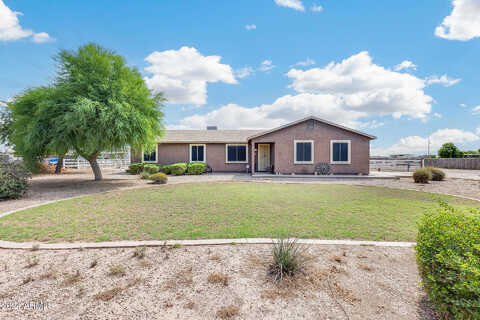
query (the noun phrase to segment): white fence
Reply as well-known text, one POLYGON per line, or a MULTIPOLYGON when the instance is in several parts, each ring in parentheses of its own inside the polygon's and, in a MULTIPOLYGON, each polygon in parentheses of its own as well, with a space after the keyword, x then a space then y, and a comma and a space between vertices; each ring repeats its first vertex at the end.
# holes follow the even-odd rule
MULTIPOLYGON (((98 164, 102 168, 127 168, 130 163, 130 159, 97 159, 98 164)), ((79 169, 86 169, 91 167, 88 161, 82 158, 77 158, 75 159, 64 159, 64 164, 62 165, 66 168, 79 169)))
POLYGON ((419 160, 403 160, 384 159, 380 160, 370 160, 370 171, 403 171, 410 172, 422 167, 422 160, 418 159, 419 160))

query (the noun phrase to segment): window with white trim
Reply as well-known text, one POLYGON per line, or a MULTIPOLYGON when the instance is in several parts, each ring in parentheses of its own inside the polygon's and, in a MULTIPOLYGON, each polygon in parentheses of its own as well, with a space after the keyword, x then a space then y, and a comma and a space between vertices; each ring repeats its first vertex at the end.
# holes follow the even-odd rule
POLYGON ((191 144, 190 147, 190 162, 205 162, 205 161, 206 155, 205 157, 206 149, 206 145, 204 144, 191 144))
POLYGON ((248 149, 246 144, 227 144, 226 147, 226 163, 247 163, 247 159, 248 149))
POLYGON ((314 161, 314 142, 311 140, 295 140, 294 143, 294 163, 297 164, 312 164, 314 161))
POLYGON ((143 162, 156 162, 157 160, 157 155, 156 151, 152 151, 154 152, 148 153, 143 152, 143 162))
POLYGON ((351 160, 351 141, 349 140, 332 140, 331 143, 331 163, 334 164, 350 164, 351 160))

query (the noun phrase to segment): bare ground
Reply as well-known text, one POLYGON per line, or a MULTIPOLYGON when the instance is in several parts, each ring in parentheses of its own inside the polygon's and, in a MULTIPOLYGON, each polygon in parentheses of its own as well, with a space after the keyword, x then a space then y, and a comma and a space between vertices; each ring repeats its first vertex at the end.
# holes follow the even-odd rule
POLYGON ((103 249, 47 251, 0 250, 0 319, 213 319, 217 318, 248 319, 436 319, 419 284, 420 279, 417 272, 413 248, 387 248, 364 246, 312 246, 309 250, 309 257, 313 259, 304 275, 280 285, 275 285, 267 274, 271 245, 227 245, 172 248, 168 247, 146 248, 143 259, 139 250, 134 258, 135 249, 103 249))

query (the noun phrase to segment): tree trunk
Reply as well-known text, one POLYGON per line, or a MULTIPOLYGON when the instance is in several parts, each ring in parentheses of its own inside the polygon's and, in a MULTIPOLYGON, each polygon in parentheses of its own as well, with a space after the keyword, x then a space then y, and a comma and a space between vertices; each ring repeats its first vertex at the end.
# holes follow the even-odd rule
POLYGON ((90 164, 95 177, 95 181, 98 181, 103 179, 102 175, 101 170, 97 162, 97 157, 96 155, 88 158, 87 159, 90 164))
POLYGON ((63 166, 64 161, 64 157, 63 156, 59 156, 58 159, 57 166, 56 164, 55 174, 61 174, 63 166))

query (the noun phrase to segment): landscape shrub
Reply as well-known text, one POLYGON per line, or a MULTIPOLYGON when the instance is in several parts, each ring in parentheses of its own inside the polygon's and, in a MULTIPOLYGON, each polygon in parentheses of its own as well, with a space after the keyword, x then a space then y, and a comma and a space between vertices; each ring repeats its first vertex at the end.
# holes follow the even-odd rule
POLYGON ((428 183, 428 181, 432 179, 432 175, 431 171, 427 168, 418 168, 413 174, 413 178, 415 183, 428 183))
POLYGON ((165 165, 160 167, 159 168, 159 172, 161 172, 167 174, 171 174, 171 165, 165 165))
POLYGON ((27 190, 29 185, 28 180, 31 176, 31 174, 24 166, 21 162, 17 161, 11 162, 7 160, 2 160, 0 163, 0 200, 11 199, 15 199, 21 197, 27 190))
POLYGON ((134 163, 130 164, 127 170, 128 173, 133 174, 139 174, 143 171, 144 163, 134 163))
POLYGON ((154 174, 159 172, 159 166, 156 164, 145 164, 143 167, 143 171, 148 173, 150 174, 154 174))
POLYGON ((416 255, 420 273, 423 280, 423 284, 430 298, 444 319, 480 319, 480 208, 465 210, 454 209, 447 204, 441 202, 441 207, 435 212, 426 214, 421 221, 417 238, 416 255))
POLYGON ((185 163, 178 163, 170 165, 170 170, 172 175, 181 175, 185 174, 185 173, 187 169, 187 164, 185 163))
POLYGON ((427 168, 429 169, 432 175, 432 180, 435 181, 443 181, 445 178, 445 173, 441 169, 432 167, 427 168))
POLYGON ((161 172, 150 175, 149 179, 153 181, 153 183, 158 184, 166 184, 168 181, 168 176, 164 173, 161 172))
POLYGON ((200 175, 206 172, 207 165, 204 163, 189 163, 187 171, 188 174, 193 175, 200 175))
POLYGON ((281 238, 273 243, 272 254, 273 260, 269 268, 269 272, 273 277, 275 281, 281 281, 286 276, 293 276, 302 271, 308 261, 304 254, 308 248, 306 246, 298 244, 296 239, 285 239, 281 238))

